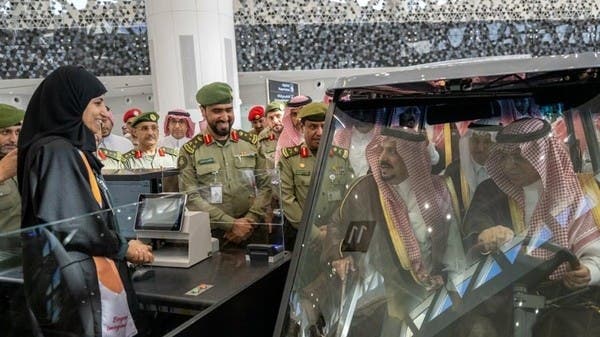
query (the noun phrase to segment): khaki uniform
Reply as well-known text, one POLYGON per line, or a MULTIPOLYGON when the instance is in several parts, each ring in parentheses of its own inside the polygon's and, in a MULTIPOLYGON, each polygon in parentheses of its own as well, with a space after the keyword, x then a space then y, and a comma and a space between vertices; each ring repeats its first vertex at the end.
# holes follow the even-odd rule
POLYGON ((21 224, 21 200, 16 176, 0 183, 0 233, 3 233, 19 229, 21 224))
MULTIPOLYGON (((316 162, 316 158, 304 144, 282 149, 282 154, 279 164, 281 179, 281 189, 283 210, 286 217, 293 227, 297 229, 301 221, 312 175, 316 162)), ((325 174, 319 190, 320 195, 319 200, 327 201, 317 205, 313 211, 315 215, 310 218, 315 221, 313 230, 327 222, 331 214, 339 205, 346 192, 347 188, 354 177, 353 171, 348 160, 348 150, 333 146, 330 152, 325 174), (320 218, 325 223, 317 223, 320 218)))
POLYGON ((103 169, 112 170, 121 169, 124 167, 123 162, 123 155, 121 152, 110 150, 103 148, 99 148, 96 153, 96 157, 100 160, 103 165, 103 169))
POLYGON ((255 171, 265 169, 265 159, 257 150, 258 136, 239 130, 233 130, 230 136, 223 144, 215 140, 208 134, 199 134, 181 148, 178 161, 179 175, 179 190, 188 193, 187 207, 191 210, 204 211, 210 213, 211 228, 218 231, 213 234, 220 238, 224 231, 230 231, 235 219, 246 217, 257 223, 264 215, 264 210, 268 200, 270 178, 265 172, 255 171))
POLYGON ((266 159, 267 163, 266 164, 268 169, 272 169, 275 168, 275 154, 277 143, 279 136, 278 134, 274 132, 269 128, 265 128, 258 136, 259 150, 266 159))
POLYGON ((164 147, 158 147, 154 155, 150 155, 144 154, 137 150, 131 150, 123 155, 123 162, 124 168, 131 169, 167 168, 172 168, 177 167, 177 159, 178 151, 176 150, 164 147))

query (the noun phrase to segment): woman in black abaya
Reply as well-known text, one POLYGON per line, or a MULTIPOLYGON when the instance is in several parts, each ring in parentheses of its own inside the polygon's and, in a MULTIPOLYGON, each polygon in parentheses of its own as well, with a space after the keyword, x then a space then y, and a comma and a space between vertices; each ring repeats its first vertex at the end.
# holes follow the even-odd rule
POLYGON ((105 87, 96 77, 80 67, 67 66, 59 68, 46 77, 35 91, 28 106, 18 144, 18 177, 22 200, 23 266, 27 303, 44 335, 49 336, 110 336, 129 337, 138 334, 133 318, 136 303, 125 261, 136 263, 152 262, 153 258, 150 248, 139 241, 133 240, 128 243, 119 235, 116 219, 110 210, 110 199, 100 172, 102 165, 92 154, 96 149, 94 134, 100 132, 100 121, 108 115, 104 102, 105 87))

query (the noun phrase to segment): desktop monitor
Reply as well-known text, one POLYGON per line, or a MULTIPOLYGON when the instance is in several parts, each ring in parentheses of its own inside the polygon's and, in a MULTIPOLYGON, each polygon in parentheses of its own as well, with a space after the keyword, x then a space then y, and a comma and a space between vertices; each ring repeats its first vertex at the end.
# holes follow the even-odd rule
MULTIPOLYGON (((136 234, 134 230, 135 221, 137 210, 136 204, 140 194, 171 192, 177 191, 167 187, 166 180, 172 180, 177 178, 178 171, 175 169, 163 170, 165 169, 139 169, 137 170, 103 170, 103 175, 107 186, 111 194, 112 204, 115 210, 115 214, 118 221, 121 235, 128 239, 132 239, 136 238, 136 234)), ((178 185, 175 181, 174 186, 178 185)))

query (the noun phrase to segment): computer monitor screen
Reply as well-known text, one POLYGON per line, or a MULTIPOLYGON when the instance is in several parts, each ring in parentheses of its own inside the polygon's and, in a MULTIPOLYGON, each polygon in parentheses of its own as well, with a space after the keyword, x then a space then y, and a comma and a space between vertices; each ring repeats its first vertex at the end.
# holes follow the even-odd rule
POLYGON ((135 230, 155 230, 180 231, 183 219, 186 201, 186 195, 179 193, 160 193, 158 194, 140 194, 139 199, 140 202, 138 206, 135 224, 135 230))

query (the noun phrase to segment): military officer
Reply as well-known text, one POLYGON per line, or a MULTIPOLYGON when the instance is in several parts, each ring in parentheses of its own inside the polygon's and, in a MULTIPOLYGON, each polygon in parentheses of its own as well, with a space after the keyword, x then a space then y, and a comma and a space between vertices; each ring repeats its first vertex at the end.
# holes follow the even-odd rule
POLYGON ((159 115, 154 112, 147 112, 140 115, 132 122, 131 126, 135 129, 135 133, 138 141, 138 145, 135 149, 128 152, 123 155, 123 164, 125 168, 130 169, 167 168, 172 168, 177 166, 177 150, 164 147, 157 147, 159 134, 158 123, 159 115))
POLYGON ((256 237, 250 238, 257 224, 263 218, 269 192, 268 178, 254 173, 265 168, 265 159, 257 151, 258 136, 231 128, 234 121, 232 89, 227 83, 216 82, 203 86, 197 93, 196 98, 203 116, 207 123, 206 132, 199 134, 181 148, 178 166, 180 170, 178 190, 188 192, 188 209, 209 212, 213 237, 218 237, 223 245, 232 242, 236 244, 246 243, 248 239, 255 240, 256 237))
MULTIPOLYGON (((300 110, 298 116, 300 118, 304 137, 304 142, 299 145, 282 149, 279 164, 281 179, 281 191, 284 214, 291 227, 286 228, 286 247, 292 248, 297 230, 300 224, 309 187, 314 168, 317 164, 315 156, 319 147, 327 108, 326 104, 314 102, 304 106, 300 110)), ((328 202, 318 204, 315 211, 317 220, 311 224, 311 235, 315 236, 323 232, 325 223, 318 223, 318 219, 328 220, 332 211, 338 206, 346 192, 346 187, 353 178, 353 172, 348 159, 348 150, 334 146, 330 149, 325 175, 326 179, 322 183, 320 191, 327 198, 319 198, 328 202)))
MULTIPOLYGON (((13 175, 0 183, 0 233, 16 230, 20 228, 21 203, 16 174, 13 175)), ((16 158, 11 152, 16 150, 19 133, 20 133, 21 125, 24 115, 23 111, 12 106, 4 104, 0 104, 0 159, 6 158, 9 153, 16 158)))
POLYGON ((248 119, 251 123, 252 127, 249 131, 249 133, 257 135, 263 131, 265 127, 265 110, 263 106, 257 105, 252 107, 251 107, 248 113, 248 119))
POLYGON ((283 109, 284 107, 282 102, 274 101, 268 104, 265 112, 266 128, 262 130, 258 136, 259 142, 259 150, 265 157, 267 161, 267 168, 271 169, 275 167, 274 162, 275 153, 277 145, 277 142, 283 130, 283 125, 282 121, 283 115, 283 109))
POLYGON ((133 121, 140 115, 144 112, 137 108, 133 108, 128 110, 124 113, 123 118, 124 126, 123 124, 124 136, 125 138, 129 139, 134 146, 137 146, 138 143, 134 128, 132 126, 133 121))

